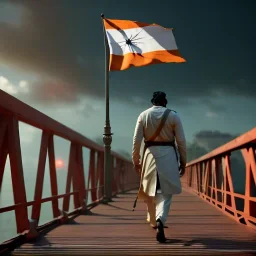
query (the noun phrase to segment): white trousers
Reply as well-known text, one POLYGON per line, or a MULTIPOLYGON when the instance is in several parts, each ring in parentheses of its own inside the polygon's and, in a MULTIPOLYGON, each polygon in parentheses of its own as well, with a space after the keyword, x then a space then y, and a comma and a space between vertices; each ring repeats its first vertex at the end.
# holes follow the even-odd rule
POLYGON ((169 212, 171 203, 172 195, 164 195, 160 192, 162 191, 157 191, 157 193, 155 197, 156 209, 156 220, 159 219, 160 219, 163 224, 164 225, 165 225, 169 212))

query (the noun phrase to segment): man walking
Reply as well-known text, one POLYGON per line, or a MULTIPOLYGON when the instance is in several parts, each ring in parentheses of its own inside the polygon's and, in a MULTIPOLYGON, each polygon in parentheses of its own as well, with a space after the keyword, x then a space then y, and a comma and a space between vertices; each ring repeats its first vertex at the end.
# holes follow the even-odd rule
POLYGON ((171 204, 172 196, 176 194, 180 194, 182 192, 180 178, 184 174, 186 163, 186 142, 182 124, 180 119, 176 112, 166 108, 167 102, 165 92, 154 92, 151 102, 154 105, 140 114, 137 120, 133 140, 132 159, 136 171, 141 174, 141 184, 137 199, 142 199, 147 204, 148 210, 148 216, 147 220, 152 226, 157 228, 156 240, 163 244, 166 240, 164 232, 164 226, 166 222, 171 204), (145 143, 143 157, 140 156, 140 149, 143 137, 145 143), (177 152, 176 150, 175 139, 177 146, 177 152), (179 153, 179 162, 177 153, 179 153))

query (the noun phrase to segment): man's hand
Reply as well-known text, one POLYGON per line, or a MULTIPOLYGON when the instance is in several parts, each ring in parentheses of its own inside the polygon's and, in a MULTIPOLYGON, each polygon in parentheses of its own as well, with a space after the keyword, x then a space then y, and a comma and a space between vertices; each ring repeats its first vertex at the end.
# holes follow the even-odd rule
POLYGON ((139 165, 135 165, 134 168, 138 174, 141 172, 141 164, 137 164, 139 165))
POLYGON ((179 171, 180 176, 181 178, 184 174, 185 172, 185 166, 180 166, 179 171))

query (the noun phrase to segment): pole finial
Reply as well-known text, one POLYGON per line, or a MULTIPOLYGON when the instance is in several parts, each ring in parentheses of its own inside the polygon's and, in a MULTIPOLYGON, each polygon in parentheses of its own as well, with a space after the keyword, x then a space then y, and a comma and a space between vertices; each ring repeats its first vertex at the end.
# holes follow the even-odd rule
POLYGON ((104 13, 101 13, 101 18, 104 19, 105 15, 104 17, 104 13))

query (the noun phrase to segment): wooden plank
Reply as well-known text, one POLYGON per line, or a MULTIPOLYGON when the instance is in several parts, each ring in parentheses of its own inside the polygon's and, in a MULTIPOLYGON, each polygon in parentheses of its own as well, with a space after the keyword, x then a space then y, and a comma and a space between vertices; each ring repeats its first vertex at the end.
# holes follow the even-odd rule
POLYGON ((28 243, 23 245, 14 251, 12 255, 113 255, 224 255, 245 255, 250 252, 256 253, 256 231, 236 222, 224 215, 219 211, 195 195, 187 191, 183 191, 182 195, 174 196, 169 217, 166 225, 169 227, 165 229, 166 237, 169 239, 166 244, 159 244, 155 238, 156 231, 149 226, 146 222, 146 206, 139 200, 136 210, 132 212, 132 206, 136 191, 125 194, 119 195, 112 202, 107 205, 102 204, 92 209, 90 215, 81 215, 69 223, 58 227, 48 233, 45 237, 41 237, 34 243, 28 243))

